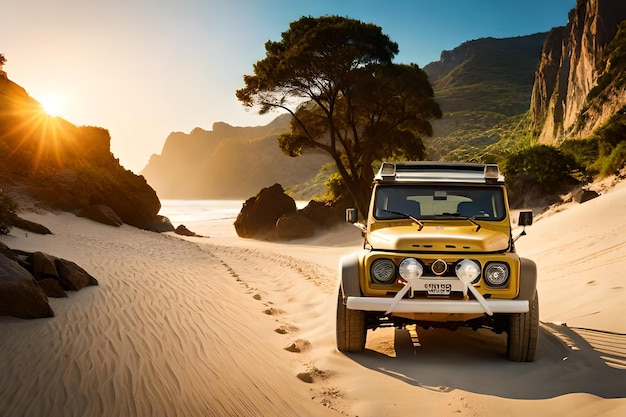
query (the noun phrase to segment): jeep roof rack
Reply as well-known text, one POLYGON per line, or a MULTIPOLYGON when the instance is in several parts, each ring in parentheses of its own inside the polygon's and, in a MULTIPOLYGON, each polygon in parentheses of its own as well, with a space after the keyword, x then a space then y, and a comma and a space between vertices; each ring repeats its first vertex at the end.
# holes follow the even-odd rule
POLYGON ((375 181, 384 183, 391 182, 413 182, 417 181, 434 182, 455 182, 488 184, 503 183, 504 179, 500 174, 498 164, 456 163, 432 162, 383 162, 379 171, 374 178, 375 181))

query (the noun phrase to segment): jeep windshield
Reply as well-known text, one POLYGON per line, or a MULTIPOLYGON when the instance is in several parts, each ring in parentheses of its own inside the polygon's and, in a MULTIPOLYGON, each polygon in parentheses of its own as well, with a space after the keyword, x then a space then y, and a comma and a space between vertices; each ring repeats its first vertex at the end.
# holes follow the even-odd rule
POLYGON ((484 221, 502 221, 506 216, 503 188, 496 186, 414 185, 402 185, 382 186, 376 188, 374 216, 377 220, 388 220, 406 218, 413 218, 421 220, 450 219, 472 219, 484 221))

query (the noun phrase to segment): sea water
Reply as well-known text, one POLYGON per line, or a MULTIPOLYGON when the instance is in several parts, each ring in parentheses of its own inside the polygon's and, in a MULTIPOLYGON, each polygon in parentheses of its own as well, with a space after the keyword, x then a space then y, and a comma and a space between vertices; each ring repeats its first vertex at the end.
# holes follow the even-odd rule
POLYGON ((243 206, 243 200, 161 200, 161 209, 159 214, 167 217, 175 227, 183 225, 193 232, 200 234, 209 234, 211 230, 211 225, 217 222, 222 222, 227 221, 233 224, 236 219, 243 206))
MULTIPOLYGON (((168 218, 175 228, 182 224, 188 229, 198 234, 205 235, 211 235, 214 227, 216 223, 234 223, 244 204, 244 200, 166 200, 161 200, 161 209, 159 214, 168 218)), ((307 205, 308 201, 296 201, 296 206, 299 210, 307 205)), ((234 234, 234 225, 232 231, 234 234)))

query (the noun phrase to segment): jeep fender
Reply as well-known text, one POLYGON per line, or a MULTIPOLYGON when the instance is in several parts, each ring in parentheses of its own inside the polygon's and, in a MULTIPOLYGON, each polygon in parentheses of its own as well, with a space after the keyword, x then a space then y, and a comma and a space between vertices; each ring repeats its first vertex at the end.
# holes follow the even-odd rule
POLYGON ((359 258, 360 252, 356 252, 340 257, 338 282, 344 299, 349 296, 362 296, 361 292, 359 278, 359 258))
POLYGON ((531 301, 535 297, 537 282, 537 270, 535 262, 529 259, 525 258, 520 258, 520 284, 519 293, 516 299, 527 300, 531 301))

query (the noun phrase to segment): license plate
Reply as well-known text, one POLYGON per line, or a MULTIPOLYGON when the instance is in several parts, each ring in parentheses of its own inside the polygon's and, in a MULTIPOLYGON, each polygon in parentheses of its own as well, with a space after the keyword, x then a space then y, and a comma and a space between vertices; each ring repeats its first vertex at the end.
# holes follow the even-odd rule
POLYGON ((439 283, 427 283, 426 282, 425 287, 429 295, 449 295, 451 291, 453 285, 449 284, 439 283))

